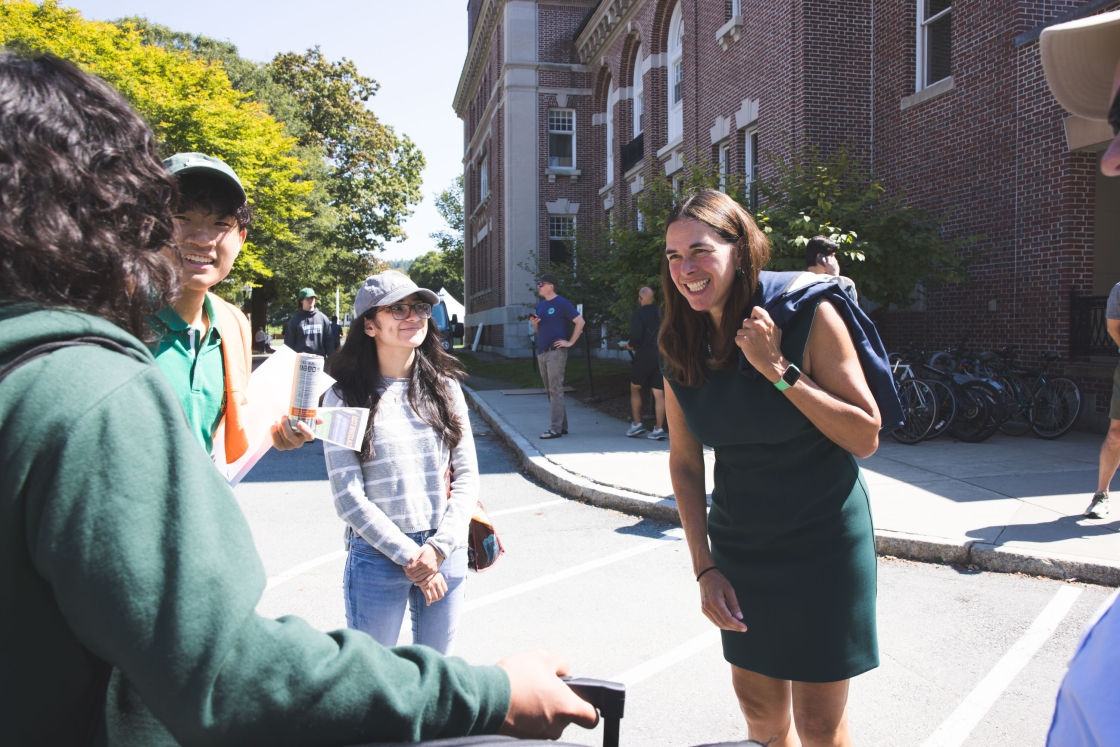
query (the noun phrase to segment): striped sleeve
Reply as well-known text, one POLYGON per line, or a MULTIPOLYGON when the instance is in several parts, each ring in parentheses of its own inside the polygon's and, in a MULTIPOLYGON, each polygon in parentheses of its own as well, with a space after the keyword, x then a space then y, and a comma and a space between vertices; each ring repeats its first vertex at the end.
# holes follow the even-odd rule
MULTIPOLYGON (((390 558, 399 565, 406 565, 419 549, 418 545, 401 530, 385 513, 381 508, 368 499, 365 488, 365 480, 358 452, 324 442, 325 461, 334 499, 334 504, 339 517, 372 546, 390 558)), ((323 403, 325 407, 341 407, 345 405, 332 388, 325 394, 323 403)))
POLYGON ((449 557, 452 551, 467 544, 469 526, 479 494, 479 475, 477 459, 469 418, 469 412, 459 383, 451 381, 448 385, 452 387, 456 413, 462 425, 462 438, 449 457, 453 475, 450 496, 436 532, 428 541, 445 558, 449 557))

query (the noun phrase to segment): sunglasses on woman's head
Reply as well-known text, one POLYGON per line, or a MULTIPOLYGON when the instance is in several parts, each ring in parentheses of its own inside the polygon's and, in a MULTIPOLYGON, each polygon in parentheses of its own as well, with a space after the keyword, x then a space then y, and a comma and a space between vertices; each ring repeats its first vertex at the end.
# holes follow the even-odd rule
POLYGON ((415 312, 416 316, 421 319, 429 319, 432 315, 432 305, 428 303, 422 303, 408 304, 401 303, 378 308, 378 311, 390 311, 394 320, 402 321, 408 319, 411 313, 415 312))

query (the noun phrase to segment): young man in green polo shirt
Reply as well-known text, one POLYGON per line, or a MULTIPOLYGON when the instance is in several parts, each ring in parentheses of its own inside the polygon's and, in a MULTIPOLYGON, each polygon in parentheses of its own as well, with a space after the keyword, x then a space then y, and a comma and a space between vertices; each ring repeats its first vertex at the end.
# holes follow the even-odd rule
MULTIPOLYGON (((240 422, 240 409, 245 403, 244 394, 251 369, 252 344, 247 318, 236 308, 208 290, 226 278, 245 241, 252 216, 244 189, 234 170, 219 159, 200 153, 179 153, 163 162, 179 182, 180 196, 174 216, 174 237, 182 256, 181 295, 149 320, 158 339, 151 347, 156 360, 182 404, 195 437, 210 454, 213 450, 214 440, 224 422, 225 462, 233 462, 248 448, 240 422)), ((294 430, 287 418, 280 418, 272 427, 273 445, 280 450, 296 448, 315 437, 305 424, 294 430)))

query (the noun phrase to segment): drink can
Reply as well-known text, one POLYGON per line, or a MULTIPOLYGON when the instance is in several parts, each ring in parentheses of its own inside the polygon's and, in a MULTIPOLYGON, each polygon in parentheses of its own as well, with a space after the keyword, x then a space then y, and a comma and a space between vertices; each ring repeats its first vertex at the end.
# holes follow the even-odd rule
POLYGON ((300 352, 297 356, 296 369, 294 377, 289 417, 294 428, 299 421, 305 423, 309 428, 314 429, 318 405, 318 390, 319 376, 323 372, 325 360, 323 356, 300 352))

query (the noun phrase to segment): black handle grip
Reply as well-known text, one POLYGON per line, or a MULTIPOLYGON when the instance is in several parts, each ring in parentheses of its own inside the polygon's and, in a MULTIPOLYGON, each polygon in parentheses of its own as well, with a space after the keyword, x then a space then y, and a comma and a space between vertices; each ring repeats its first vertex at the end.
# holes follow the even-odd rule
POLYGON ((589 678, 574 678, 567 676, 560 677, 573 691, 577 696, 591 704, 599 710, 601 716, 605 719, 615 720, 623 717, 626 694, 625 684, 589 678))

